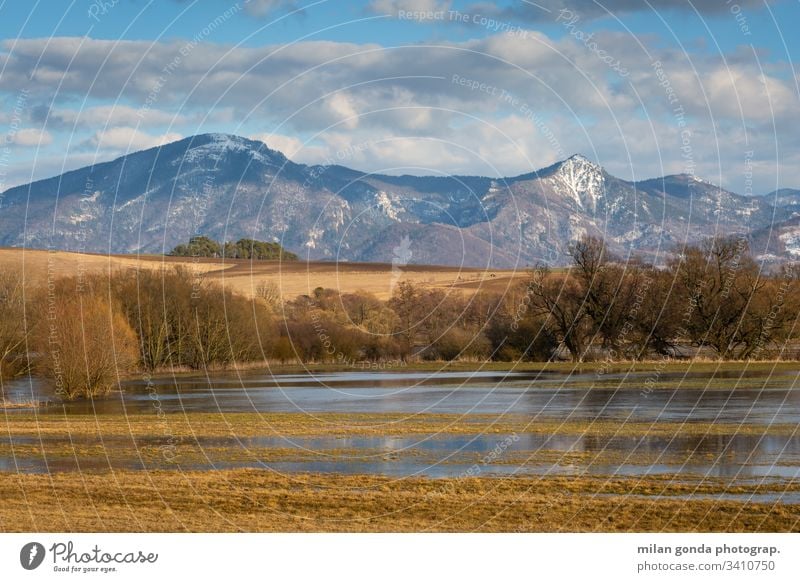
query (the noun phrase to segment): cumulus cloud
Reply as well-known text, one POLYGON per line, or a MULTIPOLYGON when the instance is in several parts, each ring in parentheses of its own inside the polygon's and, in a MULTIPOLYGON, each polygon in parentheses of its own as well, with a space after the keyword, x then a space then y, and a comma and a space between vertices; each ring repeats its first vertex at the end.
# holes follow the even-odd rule
MULTIPOLYGON (((449 10, 452 4, 451 0, 371 0, 368 7, 374 12, 382 14, 389 14, 397 16, 399 12, 427 14, 449 10)), ((422 17, 418 20, 430 22, 433 20, 422 17)))
POLYGON ((250 139, 262 142, 270 148, 281 152, 290 159, 295 160, 298 153, 304 149, 304 145, 302 141, 296 137, 292 137, 279 134, 260 133, 247 136, 250 139))
POLYGON ((45 123, 52 128, 66 129, 75 128, 115 126, 158 126, 181 125, 188 122, 189 118, 185 115, 172 113, 155 109, 150 109, 143 114, 139 109, 127 105, 117 104, 116 105, 88 107, 83 109, 53 108, 47 105, 37 105, 31 109, 31 119, 36 122, 45 123))
POLYGON ((800 110, 789 66, 778 62, 762 68, 757 52, 728 59, 705 52, 690 55, 665 47, 656 39, 634 39, 621 33, 597 32, 591 47, 570 35, 557 39, 530 30, 524 37, 502 34, 457 42, 386 48, 380 45, 325 41, 237 48, 207 43, 185 50, 186 42, 113 42, 91 39, 25 39, 0 45, 0 92, 27 86, 33 101, 53 103, 34 114, 54 132, 58 121, 65 131, 75 125, 95 131, 81 146, 119 151, 158 145, 165 135, 199 133, 210 111, 213 127, 252 136, 254 127, 280 135, 267 144, 301 160, 318 162, 356 142, 374 145, 349 157, 346 164, 365 170, 424 162, 443 172, 491 173, 493 166, 506 175, 527 172, 575 152, 596 152, 597 159, 622 174, 635 165, 638 175, 658 175, 663 168, 680 168, 680 132, 673 111, 678 104, 685 110, 700 175, 712 169, 733 183, 737 176, 719 168, 740 168, 745 146, 758 152, 756 162, 779 159, 775 148, 784 149, 799 139, 793 129, 800 110), (119 103, 72 110, 73 103, 86 99, 119 103), (621 61, 630 75, 622 76, 606 63, 608 58, 621 61), (312 141, 301 149, 297 135, 312 136, 312 141), (659 78, 652 62, 657 59, 665 78, 659 78))
POLYGON ((166 144, 184 138, 180 133, 168 133, 160 135, 151 135, 131 127, 116 127, 97 132, 80 145, 85 149, 93 149, 117 152, 125 152, 141 150, 166 144))
POLYGON ((52 135, 48 132, 40 129, 32 128, 24 128, 8 134, 7 141, 14 145, 24 147, 29 147, 46 146, 51 144, 53 140, 52 135))
POLYGON ((484 39, 442 44, 440 48, 419 45, 387 50, 378 45, 329 42, 304 42, 288 47, 232 48, 211 44, 199 46, 183 58, 180 43, 156 43, 128 41, 119 43, 97 40, 78 42, 74 39, 21 40, 0 62, 5 67, 0 88, 10 89, 30 77, 28 87, 49 94, 55 83, 60 83, 62 95, 126 101, 136 110, 154 103, 163 109, 171 107, 234 107, 248 114, 257 109, 268 110, 272 116, 291 117, 291 122, 306 129, 336 123, 359 111, 359 102, 385 108, 407 103, 410 94, 418 105, 447 105, 479 107, 488 100, 479 91, 466 91, 450 81, 455 73, 511 91, 523 92, 543 106, 591 106, 598 102, 592 92, 602 93, 609 98, 618 93, 595 58, 570 40, 556 42, 536 34, 520 43, 501 35, 484 39), (176 57, 181 57, 177 67, 164 73, 176 57), (597 87, 587 87, 587 75, 597 87))

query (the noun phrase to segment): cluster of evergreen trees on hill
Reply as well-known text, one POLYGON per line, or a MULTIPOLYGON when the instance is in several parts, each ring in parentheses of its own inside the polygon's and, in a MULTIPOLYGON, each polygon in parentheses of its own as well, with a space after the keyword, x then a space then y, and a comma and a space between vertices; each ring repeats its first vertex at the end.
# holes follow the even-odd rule
POLYGON ((297 255, 286 250, 278 243, 261 241, 245 238, 232 242, 220 243, 206 236, 196 236, 191 238, 187 244, 181 244, 175 247, 169 254, 170 256, 187 257, 225 258, 232 259, 269 260, 280 260, 291 261, 298 260, 297 255))

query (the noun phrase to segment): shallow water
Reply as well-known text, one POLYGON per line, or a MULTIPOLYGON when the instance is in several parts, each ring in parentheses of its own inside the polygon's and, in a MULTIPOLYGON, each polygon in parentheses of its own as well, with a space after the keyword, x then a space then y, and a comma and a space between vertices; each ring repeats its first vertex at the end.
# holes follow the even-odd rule
MULTIPOLYGON (((148 385, 142 381, 125 382, 122 391, 94 401, 80 401, 41 408, 41 413, 152 413, 156 399, 164 412, 244 412, 373 413, 526 414, 533 420, 595 420, 731 422, 747 424, 800 423, 800 389, 792 389, 797 376, 787 374, 783 387, 755 388, 761 381, 731 380, 732 388, 676 387, 648 392, 630 387, 646 381, 648 373, 624 375, 626 388, 620 389, 621 375, 597 377, 593 374, 536 374, 491 372, 335 373, 316 375, 262 375, 160 378, 148 385)), ((57 400, 42 382, 34 380, 9 383, 4 390, 8 400, 57 400)), ((701 375, 693 374, 695 384, 701 375)))
MULTIPOLYGON (((247 467, 284 472, 372 473, 393 476, 461 477, 467 475, 591 475, 624 476, 673 475, 677 478, 716 478, 730 484, 787 482, 800 479, 800 432, 790 436, 747 434, 663 437, 520 434, 321 437, 284 437, 272 434, 266 425, 262 437, 197 439, 182 443, 182 453, 172 462, 153 452, 166 442, 158 437, 105 439, 99 452, 45 458, 29 451, 46 443, 35 437, 0 437, 0 471, 34 472, 177 468, 184 470, 208 470, 247 467)), ((593 374, 462 373, 382 372, 307 375, 229 375, 155 380, 149 387, 143 382, 127 382, 121 391, 101 400, 56 404, 40 409, 41 414, 88 413, 154 414, 155 400, 165 412, 194 411, 198 412, 401 413, 438 413, 500 415, 511 413, 538 420, 721 422, 739 425, 800 424, 800 390, 792 389, 797 375, 772 378, 768 389, 752 387, 763 384, 763 377, 738 375, 730 380, 731 388, 702 389, 704 375, 692 374, 693 387, 677 388, 684 375, 675 375, 676 388, 646 392, 635 388, 637 381, 643 385, 647 375, 624 375, 626 388, 618 389, 623 375, 602 377, 595 388, 587 388, 597 377, 593 374)), ((20 381, 6 385, 4 396, 11 400, 55 398, 40 381, 20 381)), ((773 491, 748 497, 749 501, 799 503, 800 495, 773 491)), ((92 438, 74 437, 75 448, 98 446, 92 438)))
MULTIPOLYGON (((71 443, 78 451, 84 447, 99 446, 102 452, 89 457, 79 453, 55 458, 29 454, 0 456, 1 470, 15 470, 15 462, 23 471, 38 472, 76 470, 181 468, 187 470, 208 470, 238 467, 269 468, 279 471, 379 473, 397 476, 423 475, 433 477, 463 477, 471 467, 480 474, 643 476, 657 474, 687 475, 739 480, 763 477, 800 478, 800 436, 756 435, 670 437, 652 436, 637 437, 527 434, 515 435, 480 434, 472 435, 447 435, 437 434, 408 437, 382 436, 324 437, 282 437, 278 436, 197 438, 182 442, 193 453, 190 461, 180 455, 172 462, 158 456, 138 454, 168 443, 164 438, 105 438, 100 442, 91 437, 72 436, 71 443), (303 460, 271 462, 259 459, 259 452, 277 449, 297 454, 303 460), (244 460, 228 461, 236 449, 246 452, 244 460), (612 455, 618 461, 611 465, 606 458, 612 455), (573 462, 574 453, 586 453, 573 462)), ((11 450, 25 446, 43 446, 57 441, 51 437, 4 437, 0 441, 11 450)))

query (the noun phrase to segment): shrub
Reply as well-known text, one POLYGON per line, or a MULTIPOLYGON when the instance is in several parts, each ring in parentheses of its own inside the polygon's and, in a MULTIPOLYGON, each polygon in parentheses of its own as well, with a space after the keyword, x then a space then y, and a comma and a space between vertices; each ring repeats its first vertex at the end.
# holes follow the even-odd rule
POLYGON ((182 352, 187 344, 191 318, 192 277, 188 270, 180 269, 155 271, 147 269, 137 270, 113 276, 112 287, 130 326, 137 332, 141 362, 144 368, 152 370, 173 365, 180 365, 182 352))
POLYGON ((79 292, 74 288, 74 279, 57 282, 55 293, 46 297, 44 307, 45 317, 38 322, 35 345, 38 356, 37 364, 44 376, 50 379, 61 397, 69 400, 81 397, 89 398, 107 393, 115 386, 120 375, 129 372, 137 361, 136 336, 117 306, 93 291, 79 292))
POLYGON ((28 362, 26 351, 26 341, 28 337, 28 327, 26 319, 22 274, 16 270, 5 270, 0 273, 0 379, 4 377, 13 377, 27 370, 28 362))
POLYGON ((280 306, 282 298, 279 286, 274 281, 268 280, 262 280, 256 285, 255 292, 255 296, 264 302, 271 310, 277 310, 280 306))

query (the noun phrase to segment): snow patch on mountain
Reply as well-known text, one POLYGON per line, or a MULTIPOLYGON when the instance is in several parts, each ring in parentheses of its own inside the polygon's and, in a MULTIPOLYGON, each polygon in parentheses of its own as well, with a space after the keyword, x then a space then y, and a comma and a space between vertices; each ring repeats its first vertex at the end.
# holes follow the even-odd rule
POLYGON ((661 177, 638 183, 617 179, 581 155, 540 170, 509 178, 461 177, 457 178, 367 175, 342 167, 329 167, 322 171, 294 163, 262 143, 223 134, 205 134, 13 189, 1 194, 0 244, 76 248, 97 252, 160 252, 201 233, 221 240, 247 236, 263 240, 280 239, 286 248, 315 259, 390 261, 393 247, 386 245, 386 229, 407 226, 424 238, 413 260, 452 264, 485 265, 488 257, 498 267, 545 260, 553 264, 565 263, 570 242, 585 234, 605 237, 614 252, 660 253, 678 242, 695 242, 722 232, 757 232, 778 225, 770 253, 790 259, 800 259, 800 225, 789 224, 796 207, 778 208, 767 198, 749 199, 687 175, 661 177), (425 238, 426 232, 461 234, 477 244, 468 247, 448 246, 440 235, 425 238), (103 193, 85 195, 88 179, 103 193), (442 223, 456 227, 442 230, 442 223))
POLYGON ((400 220, 399 215, 402 211, 402 207, 396 207, 393 201, 387 193, 383 191, 379 191, 376 195, 376 202, 378 206, 386 216, 393 220, 398 221, 400 220))
POLYGON ((800 227, 794 227, 779 235, 779 238, 783 244, 786 251, 788 253, 794 257, 800 256, 800 227))
MULTIPOLYGON (((206 143, 199 143, 188 149, 182 159, 175 161, 182 164, 192 164, 198 161, 213 160, 220 163, 228 153, 245 153, 250 155, 254 161, 269 165, 276 165, 276 160, 272 157, 264 154, 253 146, 253 142, 242 137, 225 134, 208 134, 206 143)), ((270 152, 265 146, 265 151, 270 152)))
POLYGON ((87 222, 95 220, 102 215, 103 208, 98 204, 98 200, 101 195, 101 191, 95 191, 89 196, 83 196, 78 200, 77 207, 67 218, 68 222, 74 225, 82 225, 87 222))
POLYGON ((581 217, 577 215, 573 214, 569 216, 569 221, 568 240, 577 240, 586 235, 588 232, 581 217))
POLYGON ((316 249, 318 243, 324 234, 324 230, 320 228, 312 228, 308 233, 308 237, 305 246, 309 249, 316 249))
POLYGON ((597 212, 598 204, 604 197, 605 185, 605 177, 602 168, 581 155, 575 155, 561 163, 555 173, 548 179, 556 193, 565 198, 574 200, 578 207, 593 212, 597 212))

